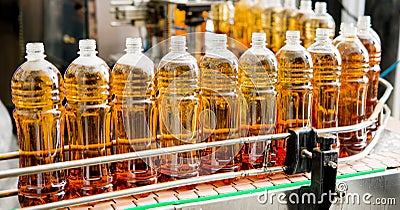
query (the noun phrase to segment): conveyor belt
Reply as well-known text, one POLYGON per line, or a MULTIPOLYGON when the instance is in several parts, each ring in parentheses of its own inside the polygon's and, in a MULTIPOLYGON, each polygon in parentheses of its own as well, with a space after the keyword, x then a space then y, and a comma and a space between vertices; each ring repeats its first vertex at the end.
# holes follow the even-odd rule
MULTIPOLYGON (((180 205, 220 199, 257 193, 267 190, 290 189, 304 185, 310 184, 310 174, 306 173, 288 176, 283 173, 276 173, 262 177, 253 176, 239 179, 231 184, 225 184, 221 181, 210 183, 199 184, 193 190, 177 189, 173 189, 155 192, 150 193, 148 196, 134 195, 88 205, 81 206, 69 207, 70 210, 91 209, 105 209, 116 210, 132 208, 133 209, 146 209, 167 206, 172 207, 166 209, 174 209, 173 205, 180 205)), ((399 172, 400 164, 400 150, 391 152, 383 152, 372 154, 362 160, 346 163, 340 163, 338 169, 338 182, 343 179, 368 175, 387 173, 399 172)))

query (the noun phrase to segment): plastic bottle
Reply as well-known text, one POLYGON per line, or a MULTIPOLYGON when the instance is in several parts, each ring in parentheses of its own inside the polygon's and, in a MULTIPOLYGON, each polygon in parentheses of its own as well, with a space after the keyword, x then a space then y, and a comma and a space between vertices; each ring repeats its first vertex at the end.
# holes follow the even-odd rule
MULTIPOLYGON (((245 52, 239 59, 239 81, 240 91, 243 95, 244 100, 247 108, 244 116, 245 120, 244 126, 248 132, 248 136, 255 136, 275 133, 276 113, 276 94, 275 86, 277 82, 277 61, 273 52, 266 48, 266 37, 265 33, 252 33, 252 47, 245 52)), ((244 151, 242 155, 242 169, 262 168, 266 147, 264 142, 258 143, 248 143, 244 145, 244 151)))
MULTIPOLYGON (((211 47, 207 48, 205 54, 200 61, 200 74, 201 106, 200 127, 201 135, 200 140, 207 142, 212 142, 236 138, 240 137, 240 118, 239 120, 240 107, 238 81, 238 60, 234 54, 227 49, 227 36, 223 34, 210 34, 210 40, 205 41, 211 43, 211 47)), ((241 152, 240 154, 241 145, 232 145, 206 149, 201 152, 201 160, 202 174, 210 174, 222 172, 227 172, 238 171, 241 166, 241 152)))
POLYGON ((312 9, 312 4, 311 0, 302 0, 300 3, 300 8, 295 17, 296 22, 295 27, 296 28, 289 28, 289 30, 296 30, 300 31, 300 39, 302 44, 304 43, 305 35, 305 23, 314 15, 314 11, 312 9))
POLYGON ((305 39, 303 45, 306 49, 307 48, 313 43, 315 39, 316 29, 319 28, 326 28, 331 29, 331 35, 330 37, 332 40, 335 35, 335 22, 331 15, 327 13, 327 6, 326 2, 316 2, 315 5, 315 13, 309 20, 305 22, 305 39))
MULTIPOLYGON (((84 39, 79 41, 80 56, 73 61, 67 69, 64 76, 65 84, 65 95, 67 99, 66 110, 66 120, 68 132, 69 152, 70 160, 77 160, 110 155, 112 146, 110 139, 110 128, 111 118, 110 106, 108 105, 109 93, 109 78, 110 70, 106 63, 100 58, 96 56, 96 42, 92 39, 84 39)), ((69 169, 67 178, 68 186, 68 198, 73 198, 112 191, 112 178, 108 164, 98 164, 100 165, 86 166, 69 169)))
MULTIPOLYGON (((304 47, 300 45, 300 31, 286 31, 286 45, 279 50, 276 55, 278 63, 278 86, 277 90, 278 94, 277 101, 277 120, 276 127, 277 133, 282 133, 287 132, 289 128, 311 127, 312 85, 313 72, 312 70, 313 66, 311 56, 304 47)), ((277 165, 283 165, 285 158, 285 143, 282 139, 277 141, 273 141, 272 150, 277 154, 276 161, 277 165)))
MULTIPOLYGON (((12 100, 15 106, 13 114, 17 129, 19 152, 19 167, 21 168, 55 163, 63 161, 64 135, 63 137, 64 119, 65 111, 61 103, 63 99, 62 87, 63 83, 62 76, 56 67, 45 59, 44 48, 43 43, 28 43, 26 46, 27 60, 15 72, 11 80, 12 96, 12 100)), ((63 199, 65 194, 65 175, 63 170, 58 170, 51 172, 45 172, 19 177, 18 188, 18 197, 21 207, 33 206, 57 201, 63 199)))
POLYGON ((283 42, 282 40, 284 36, 284 34, 282 26, 282 12, 283 8, 281 4, 280 0, 272 0, 268 1, 262 15, 262 25, 266 34, 267 38, 267 43, 270 43, 267 47, 273 51, 273 52, 277 52, 281 47, 283 42))
POLYGON ((317 28, 316 33, 316 40, 307 50, 311 53, 313 64, 313 90, 312 123, 313 127, 318 129, 336 127, 338 126, 338 102, 341 83, 339 79, 341 74, 341 57, 339 52, 336 47, 332 43, 332 39, 329 38, 330 34, 330 29, 317 28))
MULTIPOLYGON (((158 92, 157 101, 157 105, 159 113, 160 143, 161 148, 197 143, 198 133, 198 124, 197 122, 199 110, 198 77, 199 69, 196 59, 186 51, 186 37, 182 36, 171 36, 171 43, 170 52, 162 58, 158 66, 157 79, 157 88, 158 92)), ((162 155, 160 161, 160 170, 161 174, 160 181, 169 181, 199 176, 199 161, 198 151, 191 151, 189 152, 184 152, 162 155)))
MULTIPOLYGON (((298 10, 296 6, 296 1, 294 0, 285 0, 284 3, 284 8, 282 12, 282 28, 283 32, 282 36, 285 36, 286 31, 289 30, 296 30, 296 18, 298 10)), ((284 37, 280 40, 282 40, 281 46, 285 45, 284 44, 285 37, 284 37)))
MULTIPOLYGON (((353 125, 362 122, 366 116, 366 100, 368 79, 367 74, 369 67, 369 58, 368 51, 357 37, 357 29, 353 26, 345 24, 341 31, 342 37, 335 45, 341 54, 342 62, 341 86, 339 99, 338 122, 339 126, 344 126, 353 125)), ((339 157, 345 157, 358 153, 364 149, 366 145, 366 130, 364 129, 352 132, 339 134, 340 148, 339 157)))
POLYGON ((227 34, 229 36, 233 35, 232 34, 232 28, 235 8, 234 7, 232 1, 227 1, 220 4, 216 4, 211 6, 211 15, 213 20, 214 26, 214 32, 217 33, 227 34))
POLYGON ((248 23, 250 16, 250 2, 247 0, 240 0, 235 6, 234 14, 233 37, 236 40, 240 42, 246 46, 246 47, 250 46, 250 42, 248 32, 248 23))
POLYGON ((263 12, 265 9, 265 0, 258 0, 255 4, 251 6, 250 11, 250 16, 248 19, 248 35, 250 35, 250 37, 253 32, 264 32, 264 29, 262 23, 262 16, 263 12))
MULTIPOLYGON (((368 82, 366 104, 366 117, 369 117, 373 112, 377 103, 378 99, 378 90, 380 71, 381 51, 381 47, 380 40, 376 38, 376 33, 373 33, 373 29, 371 27, 371 20, 370 16, 363 16, 359 18, 357 23, 358 31, 357 35, 367 50, 369 55, 369 69, 367 75, 369 81, 368 82)), ((367 128, 367 141, 371 140, 375 134, 376 130, 379 125, 379 121, 377 121, 373 124, 367 128)))
MULTIPOLYGON (((156 149, 156 138, 157 112, 155 104, 153 81, 155 64, 146 56, 142 52, 142 42, 141 38, 126 38, 126 53, 117 61, 112 70, 110 81, 110 90, 113 100, 110 104, 112 105, 112 129, 115 134, 116 146, 115 150, 117 154, 127 153, 152 149, 156 149)), ((139 159, 123 161, 113 164, 113 184, 114 190, 118 190, 145 185, 157 183, 157 168, 155 162, 156 158, 144 158, 139 159)))

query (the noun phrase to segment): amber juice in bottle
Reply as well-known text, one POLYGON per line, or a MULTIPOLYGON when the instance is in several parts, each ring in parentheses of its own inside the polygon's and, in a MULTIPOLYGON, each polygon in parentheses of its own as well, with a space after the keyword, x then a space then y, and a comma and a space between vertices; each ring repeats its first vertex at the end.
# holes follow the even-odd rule
MULTIPOLYGON (((110 155, 111 151, 110 130, 111 115, 108 103, 109 93, 109 76, 110 70, 106 63, 100 58, 96 56, 96 45, 95 40, 89 39, 79 41, 80 56, 73 61, 67 69, 64 76, 65 84, 65 95, 67 99, 66 110, 66 120, 68 132, 69 152, 70 160, 77 160, 97 157, 110 155)), ((109 165, 104 163, 96 165, 79 167, 68 170, 68 198, 74 198, 84 196, 97 194, 105 192, 112 191, 112 177, 109 169, 109 165)))
MULTIPOLYGON (((369 55, 369 69, 367 73, 368 81, 366 104, 366 117, 369 117, 373 112, 375 108, 378 101, 378 89, 380 72, 381 50, 381 46, 380 42, 379 37, 377 38, 375 34, 371 28, 371 21, 370 16, 363 16, 359 17, 357 25, 358 29, 357 35, 367 50, 369 55)), ((379 125, 379 121, 377 121, 367 128, 367 141, 370 141, 373 137, 379 125)))
POLYGON ((250 46, 250 42, 248 32, 249 19, 250 15, 250 4, 248 0, 240 0, 235 6, 234 15, 233 34, 233 38, 243 44, 247 47, 250 46))
MULTIPOLYGON (((239 81, 240 91, 243 95, 244 102, 246 106, 244 123, 241 127, 246 126, 247 136, 254 136, 271 134, 275 132, 276 114, 276 92, 275 87, 277 80, 277 61, 273 52, 266 48, 266 37, 265 33, 252 33, 252 47, 243 54, 239 60, 239 81)), ((245 143, 242 155, 242 169, 262 168, 264 164, 264 158, 268 148, 264 141, 257 143, 245 143)))
POLYGON ((219 4, 211 5, 211 11, 214 27, 214 31, 215 33, 219 33, 226 34, 230 36, 232 33, 232 27, 234 15, 234 9, 235 9, 231 1, 227 1, 219 4))
MULTIPOLYGON (((12 100, 15 106, 13 114, 17 129, 19 152, 19 168, 50 164, 63 161, 63 154, 64 138, 63 133, 65 112, 61 103, 63 99, 62 88, 63 82, 61 74, 54 65, 45 60, 44 49, 43 43, 29 43, 26 45, 27 61, 20 66, 15 72, 11 80, 12 96, 12 100)), ((65 179, 64 170, 57 170, 50 172, 46 172, 23 176, 20 176, 18 182, 18 197, 21 207, 33 206, 58 201, 64 198, 65 192, 65 179)))
MULTIPOLYGON (((157 112, 154 99, 154 90, 152 82, 154 75, 154 63, 142 53, 142 45, 141 38, 126 38, 126 54, 119 59, 114 66, 111 74, 110 83, 110 92, 113 98, 112 105, 112 128, 115 135, 116 145, 115 149, 117 154, 129 153, 157 148, 156 141, 157 112)), ((113 164, 113 184, 114 190, 118 190, 157 183, 157 175, 156 158, 142 158, 140 159, 130 160, 118 162, 113 164)))
POLYGON ((281 47, 283 42, 284 33, 282 29, 282 12, 283 8, 280 2, 280 0, 270 0, 272 1, 268 2, 262 14, 262 25, 267 36, 267 43, 270 43, 267 47, 273 51, 274 53, 278 51, 281 47))
POLYGON ((313 63, 313 92, 312 115, 312 126, 318 129, 336 127, 338 126, 338 103, 340 88, 340 83, 339 79, 341 72, 341 57, 339 52, 332 43, 332 39, 329 38, 331 30, 327 29, 318 28, 316 32, 316 41, 307 49, 311 55, 313 63))
MULTIPOLYGON (((311 116, 312 88, 313 66, 311 56, 304 47, 300 45, 300 31, 286 31, 286 45, 279 50, 276 55, 278 63, 278 83, 277 90, 278 94, 277 101, 277 118, 276 129, 277 133, 281 133, 288 132, 289 128, 311 127, 311 116)), ((285 144, 284 140, 272 141, 272 151, 277 154, 276 159, 276 165, 283 165, 285 158, 285 144)))
POLYGON ((300 3, 300 8, 296 15, 295 14, 295 19, 296 23, 294 28, 290 28, 290 26, 288 30, 296 30, 300 31, 300 36, 301 44, 303 44, 305 39, 305 23, 314 15, 314 11, 312 9, 312 4, 311 0, 302 0, 300 3))
POLYGON ((309 20, 304 23, 305 30, 304 31, 305 38, 303 44, 304 47, 307 48, 314 42, 316 34, 316 29, 319 28, 327 28, 331 30, 331 35, 330 37, 332 40, 335 34, 335 22, 331 15, 327 13, 327 6, 326 2, 316 2, 315 5, 315 14, 311 16, 309 20))
POLYGON ((282 12, 282 32, 283 30, 281 41, 282 41, 281 46, 285 45, 284 44, 285 37, 284 37, 287 30, 296 30, 296 17, 298 12, 295 3, 296 5, 296 1, 294 0, 285 0, 284 3, 284 8, 282 12))
MULTIPOLYGON (((341 54, 342 62, 342 73, 340 78, 341 86, 339 99, 338 122, 339 126, 344 126, 353 125, 361 122, 365 119, 367 87, 368 81, 367 74, 369 67, 369 58, 367 50, 357 37, 357 29, 353 26, 345 24, 341 31, 342 37, 335 45, 341 54)), ((366 145, 366 129, 360 129, 360 130, 348 133, 339 133, 340 149, 339 157, 345 157, 358 153, 364 149, 366 145)))
POLYGON ((258 0, 255 4, 251 6, 250 10, 250 14, 248 20, 248 33, 247 33, 250 37, 253 32, 264 32, 264 29, 262 23, 262 15, 265 8, 265 4, 264 0, 258 0))
MULTIPOLYGON (((199 69, 196 59, 186 51, 186 37, 182 36, 173 36, 171 39, 171 51, 162 58, 158 66, 157 77, 157 88, 159 92, 157 98, 157 105, 159 113, 160 141, 161 148, 197 143, 198 133, 199 96, 198 91, 198 73, 199 69)), ((200 163, 198 151, 194 150, 189 152, 183 152, 161 155, 160 163, 161 181, 170 181, 187 178, 195 177, 199 175, 199 167, 200 163)))
MULTIPOLYGON (((200 129, 201 133, 200 140, 204 142, 212 142, 230 139, 234 139, 239 137, 239 130, 240 122, 239 115, 240 111, 239 107, 238 68, 238 61, 235 55, 231 51, 227 50, 227 39, 226 35, 218 34, 212 34, 210 40, 206 40, 212 48, 207 48, 205 54, 201 59, 200 66, 201 113, 200 118, 200 129)), ((201 155, 201 170, 202 174, 210 174, 222 172, 230 172, 240 170, 241 164, 241 152, 240 154, 241 145, 236 145, 216 147, 202 150, 201 155)))

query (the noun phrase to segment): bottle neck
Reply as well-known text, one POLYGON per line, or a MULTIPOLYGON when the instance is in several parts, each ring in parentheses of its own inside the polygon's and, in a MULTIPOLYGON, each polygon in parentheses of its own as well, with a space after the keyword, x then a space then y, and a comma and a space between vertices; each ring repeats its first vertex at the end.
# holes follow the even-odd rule
POLYGON ((328 37, 324 37, 326 36, 322 37, 316 37, 316 40, 315 41, 319 43, 330 43, 332 40, 328 37))
POLYGON ((252 48, 255 49, 265 49, 266 47, 266 46, 265 42, 261 42, 263 41, 259 42, 252 42, 252 48))
POLYGON ((136 47, 131 47, 126 49, 126 54, 137 54, 142 52, 142 50, 140 46, 134 46, 136 47))
POLYGON ((46 55, 42 53, 35 53, 29 54, 29 52, 26 56, 27 61, 41 61, 45 59, 46 55))
POLYGON ((79 52, 80 56, 87 57, 91 57, 96 56, 97 52, 98 51, 92 50, 80 50, 79 52))
POLYGON ((301 43, 300 40, 293 40, 290 39, 286 40, 286 45, 291 46, 301 45, 299 44, 301 43))
POLYGON ((171 49, 171 52, 186 52, 186 46, 184 45, 172 45, 170 49, 171 49))

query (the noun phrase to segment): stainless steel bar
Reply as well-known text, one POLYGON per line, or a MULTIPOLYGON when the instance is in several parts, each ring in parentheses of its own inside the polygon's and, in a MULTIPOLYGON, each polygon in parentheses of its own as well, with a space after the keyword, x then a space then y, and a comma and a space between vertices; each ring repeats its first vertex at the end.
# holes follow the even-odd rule
POLYGON ((0 161, 5 160, 14 159, 19 157, 19 152, 17 151, 13 152, 4 153, 0 154, 0 161))
POLYGON ((103 163, 108 163, 121 161, 126 160, 150 157, 159 156, 159 155, 196 150, 206 149, 211 147, 224 146, 254 142, 269 141, 273 139, 281 139, 286 138, 290 135, 287 133, 283 133, 281 134, 277 134, 258 136, 227 140, 214 142, 193 144, 172 147, 149 150, 132 153, 119 154, 107 156, 77 160, 56 163, 52 164, 22 168, 8 169, 10 170, 0 171, 0 178, 12 177, 45 172, 57 170, 74 168, 78 167, 102 164, 103 163))
POLYGON ((282 168, 278 167, 267 170, 259 170, 255 169, 246 171, 232 172, 222 173, 191 178, 168 182, 144 186, 117 191, 78 198, 77 199, 65 200, 41 205, 24 208, 24 209, 29 210, 48 209, 52 209, 70 206, 93 202, 108 200, 113 198, 124 197, 128 195, 137 194, 168 189, 177 187, 190 185, 202 183, 210 181, 214 181, 232 178, 250 176, 259 174, 281 172, 282 168))
POLYGON ((8 197, 17 195, 18 193, 18 191, 16 190, 4 190, 0 191, 0 198, 8 197))

